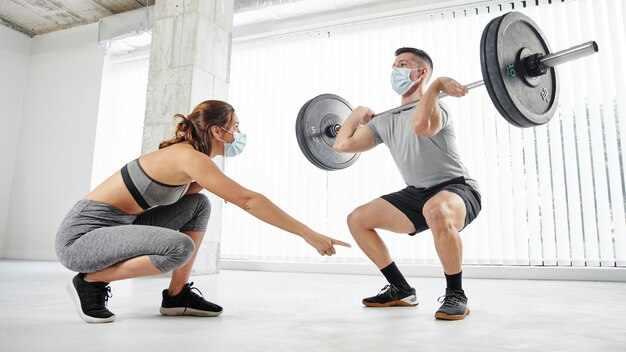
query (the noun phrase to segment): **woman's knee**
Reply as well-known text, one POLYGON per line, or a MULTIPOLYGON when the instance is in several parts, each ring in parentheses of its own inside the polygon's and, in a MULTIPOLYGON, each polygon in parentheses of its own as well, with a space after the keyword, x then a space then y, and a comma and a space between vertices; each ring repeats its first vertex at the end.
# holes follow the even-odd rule
POLYGON ((178 242, 176 246, 177 250, 174 254, 178 257, 181 264, 179 265, 184 265, 192 257, 195 250, 195 244, 193 240, 188 236, 184 235, 178 237, 178 242))
POLYGON ((196 212, 196 216, 209 218, 211 211, 211 204, 209 198, 205 194, 199 193, 194 194, 188 196, 193 198, 196 212))
POLYGON ((205 194, 197 193, 198 194, 188 195, 191 204, 190 206, 193 213, 191 217, 187 223, 179 231, 195 231, 202 232, 206 231, 206 227, 211 213, 211 204, 208 198, 205 194))
POLYGON ((194 253, 195 249, 195 245, 193 241, 190 237, 183 234, 181 234, 172 240, 169 244, 167 252, 160 255, 153 255, 153 261, 158 269, 163 272, 168 272, 184 265, 190 260, 194 253))

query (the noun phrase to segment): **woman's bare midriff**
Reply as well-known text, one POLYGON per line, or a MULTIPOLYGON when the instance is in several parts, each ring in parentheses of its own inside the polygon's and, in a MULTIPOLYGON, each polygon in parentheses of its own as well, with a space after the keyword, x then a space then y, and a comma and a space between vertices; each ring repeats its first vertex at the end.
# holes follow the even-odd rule
POLYGON ((128 214, 138 215, 145 211, 138 205, 125 185, 121 176, 121 172, 118 171, 85 196, 84 199, 99 201, 110 205, 128 214))

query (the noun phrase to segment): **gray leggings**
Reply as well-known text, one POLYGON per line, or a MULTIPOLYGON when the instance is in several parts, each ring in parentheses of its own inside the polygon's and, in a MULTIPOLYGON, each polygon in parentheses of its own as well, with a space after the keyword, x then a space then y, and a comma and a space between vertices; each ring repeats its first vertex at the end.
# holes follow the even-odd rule
POLYGON ((105 203, 92 200, 81 200, 68 212, 57 233, 55 246, 57 255, 61 263, 70 270, 82 273, 89 273, 99 271, 122 261, 139 256, 148 255, 154 265, 162 272, 167 272, 183 266, 193 255, 195 245, 191 238, 180 232, 187 231, 205 232, 210 214, 211 208, 208 198, 202 194, 191 194, 183 197, 174 204, 155 207, 139 215, 131 215, 105 203))

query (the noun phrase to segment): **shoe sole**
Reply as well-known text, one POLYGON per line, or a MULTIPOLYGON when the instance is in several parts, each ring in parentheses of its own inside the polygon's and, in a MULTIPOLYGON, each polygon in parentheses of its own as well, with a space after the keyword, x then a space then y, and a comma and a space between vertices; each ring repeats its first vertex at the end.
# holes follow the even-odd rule
POLYGON ((461 320, 465 318, 465 316, 466 316, 470 314, 470 310, 466 307, 465 314, 461 315, 449 315, 443 312, 436 312, 435 317, 436 319, 443 320, 461 320))
POLYGON ((367 307, 376 307, 380 308, 385 307, 391 307, 395 306, 404 307, 413 307, 418 305, 419 304, 415 296, 409 296, 409 297, 399 300, 383 303, 377 303, 362 301, 363 304, 367 307))
POLYGON ((173 308, 167 308, 161 307, 159 312, 163 315, 168 316, 188 316, 211 317, 215 317, 220 315, 223 311, 216 312, 199 310, 194 309, 190 308, 179 307, 173 308))
POLYGON ((117 317, 114 315, 108 318, 97 318, 86 315, 82 310, 79 296, 73 283, 73 279, 66 285, 66 289, 70 296, 76 308, 78 314, 81 319, 88 323, 104 323, 113 322, 117 317))

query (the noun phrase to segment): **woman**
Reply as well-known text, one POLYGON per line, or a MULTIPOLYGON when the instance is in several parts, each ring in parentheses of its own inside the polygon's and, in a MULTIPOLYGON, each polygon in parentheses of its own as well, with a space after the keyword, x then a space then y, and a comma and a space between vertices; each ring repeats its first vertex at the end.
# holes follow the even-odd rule
POLYGON ((246 136, 239 131, 239 122, 233 107, 226 102, 211 100, 200 103, 187 117, 177 113, 176 118, 180 118, 173 138, 161 143, 158 150, 142 156, 126 165, 89 193, 73 207, 62 222, 56 238, 56 251, 61 263, 69 269, 78 273, 66 287, 76 306, 79 316, 88 323, 114 322, 116 316, 105 307, 111 292, 108 284, 113 281, 164 273, 173 270, 169 287, 163 291, 160 312, 164 315, 218 316, 223 308, 205 300, 193 290, 199 291, 188 282, 190 273, 205 231, 210 214, 210 204, 206 196, 198 192, 204 189, 243 209, 263 221, 301 237, 322 255, 335 255, 334 245, 351 246, 347 243, 330 238, 314 231, 288 215, 264 196, 243 187, 224 175, 211 159, 219 154, 229 157, 239 154, 245 145, 246 136))

